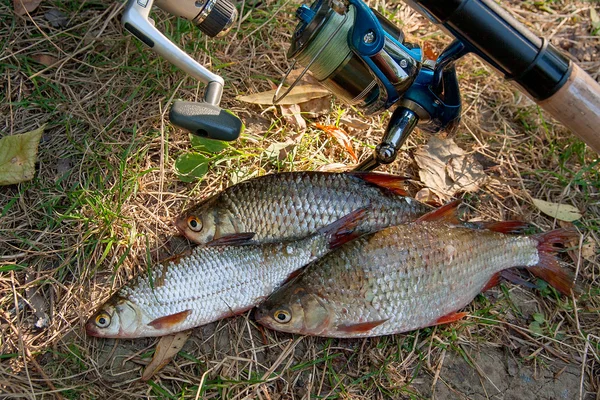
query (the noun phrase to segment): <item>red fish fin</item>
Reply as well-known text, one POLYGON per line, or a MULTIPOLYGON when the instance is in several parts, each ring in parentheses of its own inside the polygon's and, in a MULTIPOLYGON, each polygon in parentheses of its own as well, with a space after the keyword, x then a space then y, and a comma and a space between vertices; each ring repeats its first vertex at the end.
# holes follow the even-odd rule
POLYGON ((340 331, 348 333, 364 333, 368 332, 387 321, 388 319, 373 321, 361 323, 344 325, 338 325, 336 328, 340 331))
POLYGON ((510 270, 503 270, 493 275, 486 285, 483 287, 482 292, 484 292, 496 286, 501 282, 501 278, 512 283, 532 289, 536 286, 525 280, 519 276, 514 272, 510 270))
POLYGON ((362 232, 356 229, 358 225, 362 222, 368 209, 364 207, 356 210, 350 213, 336 221, 318 230, 318 233, 329 238, 329 248, 333 249, 362 235, 362 232))
POLYGON ((408 196, 408 194, 404 188, 404 184, 407 179, 408 178, 394 175, 370 172, 352 172, 351 174, 365 181, 381 188, 384 188, 397 195, 404 196, 408 196))
POLYGON ((496 272, 491 278, 482 289, 482 292, 484 292, 496 286, 500 283, 500 279, 501 275, 500 272, 496 272))
POLYGON ((170 315, 163 317, 158 318, 152 321, 147 325, 149 325, 156 329, 167 329, 176 325, 184 321, 188 317, 192 310, 186 310, 181 312, 170 315))
POLYGON ((434 325, 436 325, 445 324, 455 322, 464 318, 469 314, 466 312, 453 312, 451 313, 441 317, 437 319, 434 325))
POLYGON ((286 284, 294 279, 300 275, 304 270, 305 269, 301 268, 293 272, 286 278, 285 282, 281 284, 282 287, 285 283, 286 284))
POLYGON ((188 256, 192 254, 192 250, 191 249, 183 252, 179 254, 171 256, 167 258, 160 261, 161 264, 164 265, 168 264, 170 262, 177 264, 180 260, 180 259, 188 256))
POLYGON ((238 245, 250 244, 252 243, 252 239, 256 234, 252 232, 245 232, 243 233, 238 233, 225 235, 211 241, 206 244, 208 246, 238 245))
POLYGON ((574 288, 574 278, 572 274, 560 266, 559 262, 554 254, 557 250, 554 244, 563 244, 568 241, 579 237, 578 231, 569 229, 559 229, 533 236, 531 237, 539 242, 537 247, 539 256, 539 261, 537 265, 528 268, 533 274, 542 279, 555 288, 564 295, 569 295, 574 288))
POLYGON ((530 282, 527 281, 521 277, 516 273, 513 271, 509 270, 505 270, 500 272, 501 277, 510 282, 514 284, 522 286, 530 289, 534 289, 536 286, 530 282))
POLYGON ((515 234, 522 233, 523 231, 531 226, 530 224, 525 222, 519 221, 502 221, 500 222, 487 222, 479 223, 480 227, 488 230, 508 234, 515 234))
POLYGON ((461 202, 461 200, 455 200, 448 203, 443 206, 428 213, 422 216, 415 221, 418 222, 422 222, 441 221, 449 223, 456 224, 460 223, 456 215, 457 209, 461 202))

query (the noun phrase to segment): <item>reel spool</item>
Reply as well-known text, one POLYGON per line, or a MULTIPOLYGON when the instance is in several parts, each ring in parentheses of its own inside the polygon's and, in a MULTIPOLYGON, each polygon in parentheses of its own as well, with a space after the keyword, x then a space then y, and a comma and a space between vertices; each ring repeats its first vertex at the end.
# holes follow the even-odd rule
MULTIPOLYGON (((404 43, 404 33, 377 12, 368 8, 363 2, 351 0, 347 6, 341 3, 328 3, 322 0, 318 0, 309 7, 304 5, 297 9, 296 15, 300 21, 295 30, 288 56, 305 67, 301 77, 307 70, 335 95, 348 104, 361 108, 368 114, 376 113, 387 109, 397 101, 400 95, 410 87, 418 75, 421 68, 421 52, 418 46, 404 43)), ((284 98, 298 80, 280 97, 274 96, 275 103, 284 98)))
POLYGON ((369 8, 362 0, 316 0, 310 7, 303 5, 297 9, 296 16, 300 21, 295 30, 288 56, 294 60, 281 82, 273 98, 274 105, 282 100, 309 70, 318 81, 344 102, 357 107, 367 114, 374 114, 396 106, 381 143, 377 147, 373 155, 358 166, 356 170, 369 170, 394 161, 401 146, 419 122, 422 129, 434 133, 443 129, 452 131, 460 119, 460 98, 458 85, 453 62, 468 52, 461 42, 453 42, 435 62, 431 60, 425 61, 418 45, 405 42, 403 32, 378 12, 369 8), (283 94, 278 96, 283 84, 297 62, 305 67, 298 77, 283 94))

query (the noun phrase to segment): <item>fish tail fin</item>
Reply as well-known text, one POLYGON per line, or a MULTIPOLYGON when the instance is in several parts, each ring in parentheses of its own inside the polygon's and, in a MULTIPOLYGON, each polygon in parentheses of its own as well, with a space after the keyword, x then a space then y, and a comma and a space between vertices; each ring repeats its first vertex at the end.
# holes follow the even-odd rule
POLYGON ((580 237, 578 232, 573 229, 558 229, 551 231, 531 236, 534 239, 538 241, 537 247, 539 255, 539 263, 528 268, 533 274, 545 281, 555 288, 564 295, 570 295, 572 290, 576 292, 574 285, 574 276, 564 268, 560 266, 559 262, 555 255, 557 249, 556 244, 563 244, 572 239, 580 237))
POLYGON ((360 236, 364 233, 357 229, 357 227, 364 219, 367 211, 367 207, 362 207, 348 214, 336 221, 318 230, 319 234, 328 238, 329 249, 333 249, 360 236))
POLYGON ((407 192, 404 188, 404 183, 408 178, 401 176, 372 172, 355 172, 357 171, 348 173, 364 181, 374 185, 381 188, 385 189, 397 195, 402 196, 408 196, 407 192))

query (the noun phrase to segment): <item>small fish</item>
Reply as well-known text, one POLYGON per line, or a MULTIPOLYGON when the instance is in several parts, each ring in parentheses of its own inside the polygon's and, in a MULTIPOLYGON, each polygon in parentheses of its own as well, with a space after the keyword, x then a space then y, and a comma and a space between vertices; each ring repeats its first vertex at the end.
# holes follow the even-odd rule
POLYGON ((577 236, 576 232, 561 229, 537 235, 521 236, 507 234, 523 228, 523 222, 487 223, 487 229, 472 229, 461 224, 455 219, 454 213, 458 203, 452 203, 422 217, 413 223, 391 227, 348 243, 306 267, 303 273, 274 293, 256 310, 255 319, 264 326, 280 331, 310 335, 344 338, 375 336, 398 333, 458 320, 468 313, 457 312, 472 301, 477 294, 497 284, 499 275, 503 270, 515 266, 524 266, 565 294, 569 294, 574 280, 562 269, 554 255, 554 245, 577 236))
POLYGON ((176 219, 175 224, 179 231, 191 241, 202 244, 224 236, 246 232, 255 232, 254 241, 264 242, 299 239, 307 236, 358 208, 369 206, 369 216, 364 219, 359 228, 363 233, 369 233, 388 226, 412 221, 430 211, 431 207, 410 198, 402 188, 405 178, 386 174, 358 172, 341 173, 311 172, 303 171, 265 175, 236 184, 192 207, 176 219))
POLYGON ((225 237, 209 244, 195 247, 190 253, 169 259, 148 273, 140 275, 113 295, 85 324, 87 335, 110 338, 132 338, 160 336, 181 331, 241 313, 254 307, 293 275, 300 268, 322 256, 334 248, 356 237, 355 228, 365 215, 366 209, 358 209, 301 241, 263 244, 249 244, 250 233, 225 237))

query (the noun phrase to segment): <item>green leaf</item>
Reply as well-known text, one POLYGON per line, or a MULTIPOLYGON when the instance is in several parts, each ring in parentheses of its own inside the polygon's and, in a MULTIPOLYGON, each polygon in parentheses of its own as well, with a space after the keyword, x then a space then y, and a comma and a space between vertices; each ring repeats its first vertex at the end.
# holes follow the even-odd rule
POLYGON ((533 316, 534 321, 535 321, 541 324, 542 323, 545 321, 545 318, 543 314, 539 313, 534 313, 533 316))
POLYGON ((178 158, 175 163, 175 167, 179 175, 179 179, 185 182, 192 182, 204 176, 208 171, 208 163, 209 159, 198 153, 186 153, 178 158))
POLYGON ((536 321, 530 323, 529 328, 531 331, 540 335, 543 335, 543 330, 541 327, 540 323, 536 321))
POLYGON ((0 139, 0 185, 7 185, 14 184, 30 180, 33 178, 35 171, 35 163, 40 139, 44 130, 45 126, 23 134, 7 136, 0 139))
POLYGON ((201 152, 215 153, 219 153, 228 148, 230 146, 227 142, 211 139, 204 138, 196 135, 190 135, 191 144, 194 149, 201 152))

